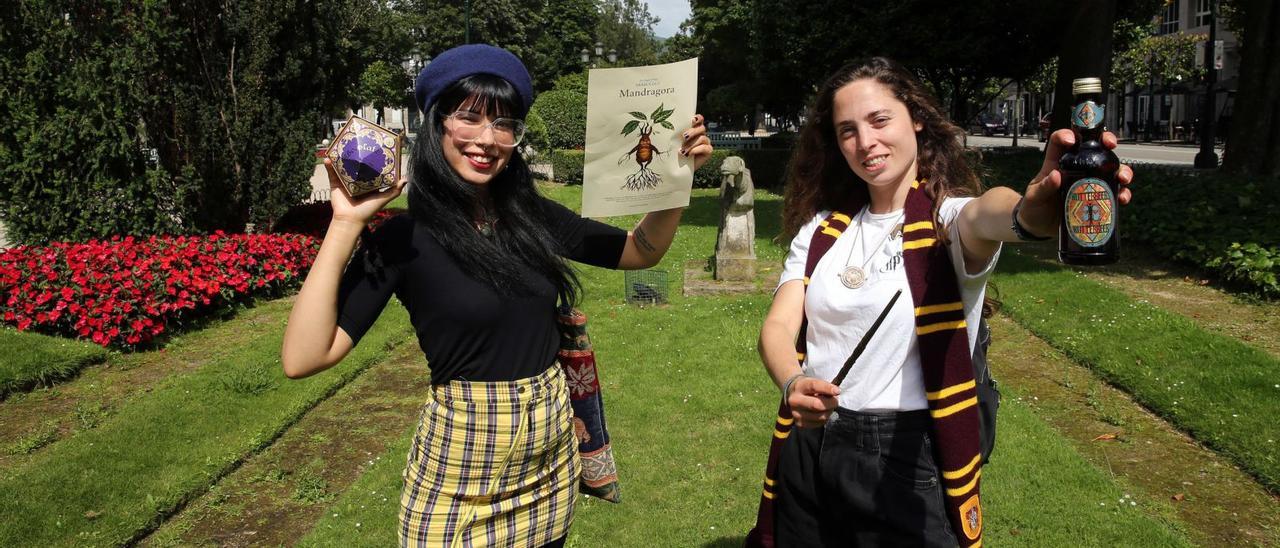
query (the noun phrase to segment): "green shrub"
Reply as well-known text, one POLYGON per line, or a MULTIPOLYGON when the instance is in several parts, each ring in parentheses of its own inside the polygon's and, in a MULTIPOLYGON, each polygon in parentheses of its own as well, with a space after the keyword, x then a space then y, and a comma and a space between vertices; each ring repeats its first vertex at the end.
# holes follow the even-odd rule
POLYGON ((724 159, 731 156, 737 156, 743 159, 747 167, 751 171, 753 183, 756 188, 765 188, 780 191, 785 184, 786 167, 790 157, 790 150, 770 149, 746 150, 726 150, 716 149, 709 160, 694 173, 694 188, 717 188, 721 183, 720 166, 724 159))
POLYGON ((541 157, 545 157, 552 149, 549 143, 548 130, 545 122, 537 112, 530 111, 525 119, 526 131, 523 143, 533 149, 533 155, 527 155, 526 159, 531 160, 541 157))
MULTIPOLYGON (((1216 172, 1204 172, 1145 165, 1134 166, 1136 176, 1131 188, 1135 200, 1119 212, 1122 246, 1141 245, 1171 259, 1199 268, 1248 293, 1268 298, 1280 298, 1280 231, 1275 230, 1272 221, 1280 215, 1280 180, 1260 180, 1216 172)), ((1032 150, 993 149, 982 154, 980 172, 987 186, 1011 186, 1021 192, 1040 166, 1042 153, 1032 150)))
POLYGON ((539 116, 546 125, 548 147, 552 149, 582 149, 585 145, 587 95, 572 91, 562 90, 553 90, 539 94, 529 112, 539 116))
POLYGON ((738 156, 742 157, 751 171, 755 187, 769 189, 780 192, 785 184, 787 169, 791 156, 791 149, 783 149, 761 148, 763 149, 735 151, 738 156))
POLYGON ((53 3, 26 4, 6 18, 0 65, 0 108, 8 130, 0 133, 0 215, 8 230, 8 239, 31 245, 53 240, 80 240, 117 234, 172 232, 178 227, 172 189, 183 182, 148 164, 141 116, 161 101, 150 79, 141 76, 159 71, 161 60, 148 50, 174 46, 169 37, 155 29, 175 24, 160 10, 128 10, 147 13, 133 18, 101 5, 93 15, 62 24, 65 8, 53 3), (112 55, 93 54, 110 50, 112 55))
POLYGON ((588 77, 586 71, 571 73, 564 74, 556 78, 553 84, 553 90, 560 91, 570 91, 586 95, 588 88, 588 77))
POLYGON ((245 0, 215 14, 192 4, 112 0, 79 10, 57 2, 28 2, 5 18, 0 54, 0 106, 8 131, 0 133, 0 215, 7 226, 9 239, 28 244, 130 235, 241 231, 247 222, 265 227, 307 196, 324 115, 343 103, 361 73, 349 69, 367 63, 355 50, 363 42, 331 40, 336 29, 359 35, 366 24, 348 12, 318 19, 313 3, 245 0))
POLYGON ((720 167, 724 159, 733 155, 738 151, 733 151, 714 149, 711 157, 705 164, 695 171, 693 185, 696 188, 717 188, 721 183, 720 167))
POLYGON ((798 135, 796 132, 786 131, 782 131, 762 138, 761 143, 762 148, 769 149, 785 149, 789 150, 793 148, 798 135))
POLYGON ((1280 216, 1280 180, 1261 180, 1213 172, 1195 172, 1138 166, 1132 189, 1135 199, 1132 205, 1121 210, 1121 234, 1127 241, 1146 245, 1168 256, 1208 270, 1249 293, 1270 298, 1280 297, 1280 284, 1276 284, 1280 271, 1280 232, 1274 229, 1273 220, 1280 216))
POLYGON ((1214 257, 1206 262, 1206 266, 1217 270, 1228 281, 1256 289, 1261 294, 1271 298, 1280 297, 1280 283, 1276 282, 1280 274, 1280 247, 1264 247, 1252 242, 1243 245, 1234 241, 1225 254, 1214 257))
POLYGON ((554 181, 569 185, 582 185, 585 154, 582 150, 552 150, 548 157, 553 169, 554 181))

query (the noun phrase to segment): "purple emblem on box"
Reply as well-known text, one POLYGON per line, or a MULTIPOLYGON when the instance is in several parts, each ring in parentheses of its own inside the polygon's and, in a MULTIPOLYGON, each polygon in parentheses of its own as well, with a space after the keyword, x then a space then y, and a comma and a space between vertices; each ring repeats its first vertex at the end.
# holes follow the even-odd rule
POLYGON ((387 163, 386 155, 381 145, 370 136, 357 134, 355 137, 346 141, 341 152, 343 167, 354 180, 364 183, 371 182, 380 174, 387 163))
POLYGON ((338 178, 352 197, 393 186, 399 178, 400 168, 400 140, 397 134, 353 115, 337 136, 327 152, 338 178))

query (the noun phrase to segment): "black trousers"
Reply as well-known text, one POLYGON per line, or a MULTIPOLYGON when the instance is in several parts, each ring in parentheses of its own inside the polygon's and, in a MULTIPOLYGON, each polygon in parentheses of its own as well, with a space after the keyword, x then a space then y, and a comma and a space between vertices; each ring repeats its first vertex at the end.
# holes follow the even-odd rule
POLYGON ((868 413, 839 408, 823 428, 793 428, 780 455, 775 504, 777 547, 909 546, 952 547, 959 545, 947 520, 938 469, 934 462, 929 431, 932 423, 927 411, 868 413))

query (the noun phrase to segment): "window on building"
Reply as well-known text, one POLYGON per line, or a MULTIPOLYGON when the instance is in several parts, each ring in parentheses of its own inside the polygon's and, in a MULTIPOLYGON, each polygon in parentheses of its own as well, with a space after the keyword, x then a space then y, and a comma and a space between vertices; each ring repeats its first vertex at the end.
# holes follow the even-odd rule
POLYGON ((1194 21, 1196 27, 1209 25, 1211 18, 1211 4, 1212 0, 1197 0, 1195 17, 1194 21))
POLYGON ((1168 0, 1161 12, 1158 33, 1162 35, 1175 33, 1179 31, 1179 25, 1180 21, 1179 14, 1180 0, 1168 0))

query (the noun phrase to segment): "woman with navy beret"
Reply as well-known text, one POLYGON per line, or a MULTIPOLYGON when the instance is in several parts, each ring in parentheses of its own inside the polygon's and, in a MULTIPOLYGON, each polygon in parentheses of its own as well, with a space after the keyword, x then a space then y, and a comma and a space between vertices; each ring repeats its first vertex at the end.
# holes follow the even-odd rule
MULTIPOLYGON (((398 535, 401 546, 562 546, 572 519, 580 468, 566 381, 555 361, 559 340, 555 309, 558 302, 575 303, 581 286, 567 260, 613 269, 641 269, 656 265, 672 243, 683 208, 648 213, 630 232, 584 218, 539 194, 518 147, 526 131, 523 120, 535 97, 527 68, 511 52, 489 45, 466 45, 441 53, 417 76, 414 95, 425 119, 410 152, 410 177, 390 190, 353 199, 340 187, 330 166, 333 218, 316 259, 294 305, 284 337, 282 356, 284 372, 293 379, 315 374, 342 361, 374 322, 393 294, 405 305, 430 369, 431 386, 405 466, 398 535), (408 186, 409 214, 390 219, 371 235, 364 230, 373 216, 408 186)), ((692 159, 695 169, 709 159, 712 149, 699 115, 688 123, 680 153, 692 159)))

